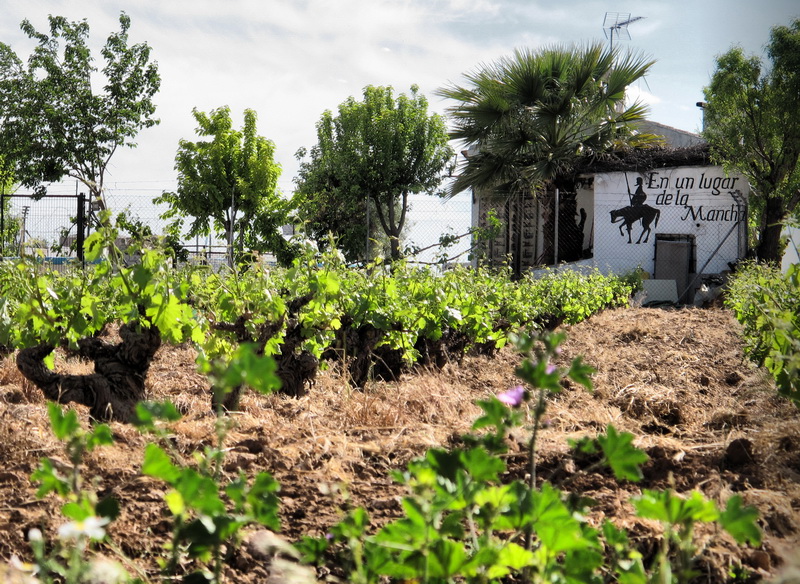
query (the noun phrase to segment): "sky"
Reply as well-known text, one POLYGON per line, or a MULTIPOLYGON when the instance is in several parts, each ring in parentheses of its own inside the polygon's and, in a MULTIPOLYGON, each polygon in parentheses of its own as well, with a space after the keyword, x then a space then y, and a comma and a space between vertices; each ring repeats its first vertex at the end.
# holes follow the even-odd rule
POLYGON ((160 125, 140 131, 137 148, 118 151, 113 157, 105 184, 112 191, 157 195, 160 190, 176 188, 174 161, 179 139, 195 140, 196 125, 191 109, 206 111, 229 105, 235 126, 241 128, 243 109, 254 109, 258 115, 258 133, 276 143, 276 159, 284 169, 278 186, 290 194, 298 166, 295 151, 316 144, 315 125, 325 110, 333 110, 350 96, 359 98, 365 85, 391 85, 398 94, 417 84, 429 100, 431 111, 444 114, 450 103, 434 94, 439 87, 464 81, 465 74, 512 53, 515 48, 607 41, 604 19, 608 12, 642 18, 630 24, 618 45, 657 60, 646 79, 628 90, 650 105, 650 119, 684 130, 700 131, 703 113, 696 105, 715 68, 715 57, 737 44, 749 53, 762 54, 771 28, 800 17, 798 0, 647 0, 627 1, 563 0, 559 2, 529 0, 0 0, 0 39, 25 60, 34 46, 18 26, 26 18, 39 30, 46 33, 48 14, 88 20, 96 60, 108 34, 117 30, 120 10, 131 16, 130 41, 149 43, 163 82, 155 99, 160 125))

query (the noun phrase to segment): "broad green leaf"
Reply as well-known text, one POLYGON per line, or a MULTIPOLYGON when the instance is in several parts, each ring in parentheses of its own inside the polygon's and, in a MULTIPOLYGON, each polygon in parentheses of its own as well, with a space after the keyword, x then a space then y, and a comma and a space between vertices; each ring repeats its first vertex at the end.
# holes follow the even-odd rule
POLYGON ((95 508, 95 514, 99 517, 104 517, 113 520, 119 516, 120 510, 119 501, 112 496, 107 496, 98 502, 95 508))
POLYGON ((84 241, 84 257, 87 262, 93 262, 98 260, 101 256, 104 250, 105 241, 104 240, 105 235, 100 229, 90 234, 84 241))
POLYGON ((488 506, 501 511, 507 509, 510 504, 514 502, 515 497, 511 492, 511 485, 500 485, 498 486, 486 486, 476 493, 473 499, 474 504, 480 507, 488 506))
POLYGON ((31 481, 41 483, 36 493, 37 498, 41 498, 52 492, 54 492, 63 497, 71 493, 71 486, 68 480, 59 473, 50 458, 43 458, 40 462, 39 467, 31 475, 31 481))
POLYGON ((640 497, 634 497, 632 501, 639 517, 658 520, 666 524, 675 525, 689 526, 696 522, 710 522, 719 519, 719 513, 713 501, 708 501, 699 491, 694 491, 687 498, 676 494, 670 490, 656 491, 645 489, 640 497))
POLYGON ((720 513, 719 521, 723 528, 735 538, 738 543, 742 544, 746 542, 753 546, 760 546, 762 535, 757 523, 758 515, 758 510, 752 506, 742 507, 742 496, 736 495, 728 500, 725 510, 720 513))
POLYGON ((506 466, 502 459, 496 456, 490 455, 484 448, 477 447, 460 452, 459 459, 463 465, 463 469, 471 475, 473 480, 477 482, 485 482, 497 480, 500 474, 505 471, 506 466))
POLYGON ((302 563, 309 565, 322 565, 326 558, 326 553, 330 546, 328 539, 324 536, 318 537, 312 537, 303 535, 300 540, 294 544, 296 548, 301 554, 302 563))
POLYGON ((267 472, 261 472, 255 478, 246 496, 252 516, 256 521, 274 531, 280 531, 280 524, 279 511, 280 501, 277 495, 281 485, 267 472))
POLYGON ((88 450, 91 451, 98 446, 108 445, 112 445, 114 442, 113 434, 110 427, 106 424, 96 424, 86 436, 86 445, 88 450))
POLYGON ((225 506, 219 496, 219 491, 216 482, 209 477, 202 475, 190 468, 182 468, 179 477, 171 483, 177 491, 179 491, 186 505, 204 514, 214 517, 225 512, 225 506))
POLYGON ((369 516, 365 509, 358 507, 349 512, 341 522, 332 528, 332 532, 345 540, 356 539, 360 538, 364 535, 365 531, 369 525, 369 516))
MULTIPOLYGON (((526 567, 534 565, 536 558, 534 553, 513 542, 509 542, 500 549, 496 562, 497 565, 503 566, 513 571, 519 571, 526 567)), ((492 571, 490 568, 489 573, 489 577, 498 577, 492 575, 492 571)))
POLYGON ((153 323, 167 339, 176 344, 183 341, 183 307, 174 295, 169 294, 166 298, 159 295, 151 297, 152 305, 146 309, 146 315, 151 318, 153 323))
POLYGON ((555 554, 589 548, 593 545, 593 542, 585 538, 579 523, 563 502, 559 491, 545 482, 540 491, 532 491, 531 496, 534 531, 543 545, 548 548, 548 553, 555 554))
POLYGON ((84 498, 81 502, 68 502, 61 507, 61 511, 64 516, 74 521, 81 522, 88 518, 95 515, 95 511, 90 503, 84 498))
POLYGON ((429 578, 447 580, 459 575, 461 570, 468 561, 468 556, 462 542, 441 538, 434 541, 428 550, 428 574, 429 578))
POLYGON ((574 359, 568 372, 568 376, 574 381, 584 386, 587 390, 591 391, 593 388, 593 383, 591 377, 596 371, 595 368, 584 363, 582 356, 579 356, 574 359))
POLYGON ((70 409, 65 412, 58 403, 48 402, 48 413, 54 435, 60 440, 64 441, 72 437, 80 430, 80 426, 76 412, 70 409))
POLYGON ((646 453, 632 445, 634 436, 628 432, 618 433, 612 424, 608 424, 606 436, 601 435, 596 438, 601 447, 607 463, 612 469, 618 479, 637 481, 642 478, 640 466, 649 459, 646 453))
POLYGON ((145 401, 136 404, 134 419, 130 420, 132 424, 144 430, 152 430, 155 426, 155 422, 159 420, 170 422, 179 420, 182 416, 173 403, 168 401, 158 402, 145 401))
POLYGON ((175 516, 181 516, 186 512, 186 508, 184 500, 181 494, 176 489, 171 489, 164 495, 165 502, 171 513, 175 516))
POLYGON ((534 517, 533 500, 533 495, 529 487, 525 484, 519 481, 515 481, 508 485, 510 502, 500 517, 495 519, 495 529, 501 529, 519 531, 523 531, 530 524, 534 517))
POLYGON ((142 466, 142 473, 148 476, 159 478, 172 485, 176 482, 181 475, 181 471, 171 461, 169 457, 160 447, 150 442, 145 448, 144 459, 142 466))

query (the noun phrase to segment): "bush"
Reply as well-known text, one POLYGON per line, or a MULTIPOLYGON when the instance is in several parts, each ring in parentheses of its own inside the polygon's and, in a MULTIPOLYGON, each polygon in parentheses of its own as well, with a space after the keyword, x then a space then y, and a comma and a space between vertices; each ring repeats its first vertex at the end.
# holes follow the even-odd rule
POLYGON ((757 363, 766 367, 775 379, 780 393, 792 400, 800 408, 800 264, 791 265, 784 275, 776 266, 753 262, 749 262, 742 265, 731 279, 727 293, 726 305, 732 309, 737 319, 743 326, 746 354, 757 363))

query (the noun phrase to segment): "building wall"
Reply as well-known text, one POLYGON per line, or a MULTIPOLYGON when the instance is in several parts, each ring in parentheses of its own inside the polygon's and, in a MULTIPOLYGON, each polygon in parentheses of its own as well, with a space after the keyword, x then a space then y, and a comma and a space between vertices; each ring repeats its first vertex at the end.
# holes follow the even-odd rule
POLYGON ((673 148, 685 148, 705 143, 705 140, 699 135, 695 133, 685 131, 652 121, 648 120, 637 123, 638 127, 641 132, 652 133, 663 137, 666 143, 673 148))
POLYGON ((744 255, 746 243, 746 204, 749 188, 747 181, 739 174, 727 175, 720 166, 666 168, 643 172, 618 172, 594 175, 594 264, 602 270, 614 272, 625 272, 639 267, 652 274, 654 270, 655 245, 658 234, 694 237, 698 273, 718 273, 728 269, 728 262, 733 262, 744 255), (645 198, 640 205, 633 205, 636 201, 637 179, 641 179, 641 191, 645 198))
POLYGON ((588 264, 608 273, 624 273, 640 268, 651 274, 655 273, 656 240, 692 240, 692 272, 715 274, 729 269, 728 263, 744 257, 746 250, 746 220, 749 185, 740 174, 728 175, 720 166, 686 166, 639 172, 610 172, 584 176, 578 182, 576 192, 562 195, 559 218, 559 241, 561 248, 556 255, 546 235, 553 239, 553 193, 542 193, 538 202, 532 198, 519 199, 476 195, 473 199, 473 224, 485 226, 486 213, 492 208, 505 226, 496 238, 483 246, 482 258, 495 265, 505 263, 510 257, 512 268, 521 271, 552 264, 555 255, 559 263, 588 264), (633 205, 637 187, 637 179, 641 179, 641 205, 633 205), (641 214, 644 210, 653 217, 642 221, 641 214), (630 234, 627 228, 625 216, 630 216, 630 234))
POLYGON ((481 244, 480 251, 474 258, 474 263, 485 261, 493 265, 500 265, 508 262, 517 273, 537 265, 542 248, 541 210, 536 200, 530 196, 513 195, 509 196, 492 196, 484 194, 482 195, 473 195, 473 224, 484 228, 488 226, 487 215, 491 212, 503 223, 502 227, 494 238, 481 244))
POLYGON ((787 238, 788 242, 782 261, 782 268, 783 272, 786 272, 791 264, 795 264, 800 263, 800 255, 797 250, 800 250, 800 227, 786 227, 782 235, 787 238))

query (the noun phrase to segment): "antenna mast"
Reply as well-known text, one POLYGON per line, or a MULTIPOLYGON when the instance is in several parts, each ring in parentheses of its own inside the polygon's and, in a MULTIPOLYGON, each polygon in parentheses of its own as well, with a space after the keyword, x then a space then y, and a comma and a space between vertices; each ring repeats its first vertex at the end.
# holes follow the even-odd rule
POLYGON ((618 40, 621 38, 628 40, 632 39, 628 30, 628 25, 645 18, 642 16, 631 17, 631 13, 606 12, 603 24, 604 33, 609 40, 609 48, 613 51, 614 36, 616 35, 618 40))

